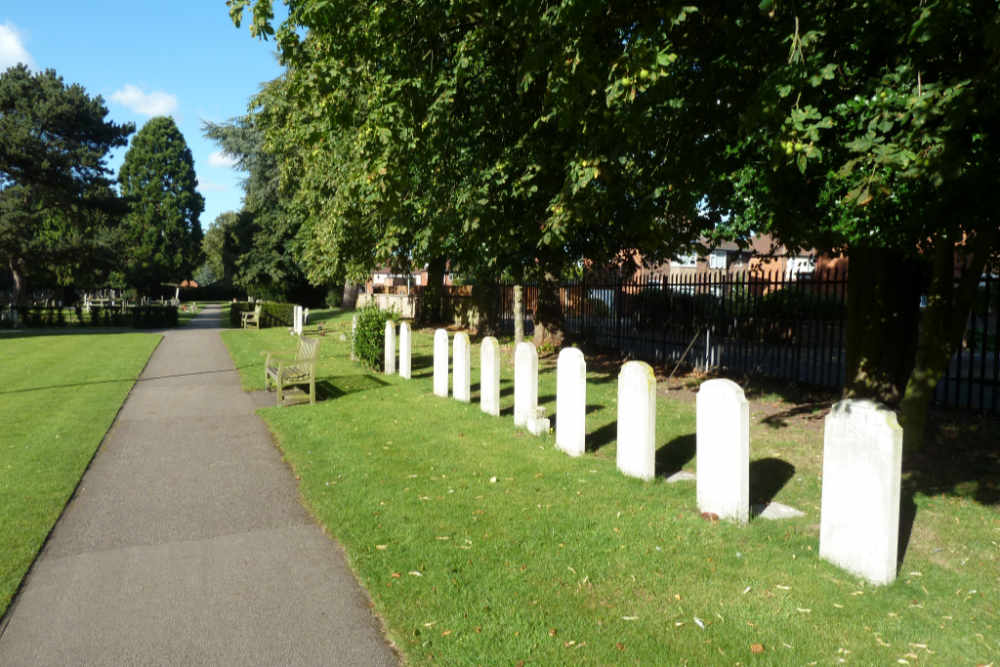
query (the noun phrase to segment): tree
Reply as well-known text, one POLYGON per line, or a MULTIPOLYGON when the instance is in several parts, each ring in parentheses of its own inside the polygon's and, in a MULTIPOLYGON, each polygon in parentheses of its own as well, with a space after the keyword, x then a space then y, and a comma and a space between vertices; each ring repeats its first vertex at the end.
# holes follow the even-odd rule
POLYGON ((89 283, 106 274, 113 263, 113 246, 109 236, 124 210, 111 187, 105 160, 110 149, 124 145, 135 126, 107 121, 108 112, 100 96, 90 98, 79 84, 67 86, 53 70, 32 74, 25 65, 17 65, 0 74, 0 249, 13 277, 15 301, 21 302, 27 297, 26 282, 33 275, 58 284, 89 283))
MULTIPOLYGON (((786 244, 845 250, 850 257, 847 362, 848 395, 874 398, 900 407, 907 449, 922 445, 928 403, 964 333, 974 292, 987 261, 998 249, 996 169, 1000 107, 1000 8, 994 3, 973 1, 916 3, 832 2, 761 2, 764 11, 746 18, 747 31, 765 44, 782 45, 782 52, 758 46, 755 71, 742 74, 750 93, 739 111, 744 123, 730 147, 737 162, 720 191, 734 212, 729 226, 739 234, 751 229, 774 231, 786 244), (920 296, 927 296, 927 308, 920 309, 920 296)), ((745 61, 747 54, 731 50, 726 57, 745 61)))
POLYGON ((197 182, 191 152, 171 117, 156 117, 147 122, 134 138, 119 172, 120 193, 129 202, 129 212, 124 221, 122 237, 125 252, 124 260, 129 283, 141 288, 154 289, 165 283, 177 283, 191 276, 200 262, 202 232, 198 218, 204 209, 204 198, 196 191, 197 182))
MULTIPOLYGON (((283 195, 281 184, 281 163, 277 151, 268 148, 256 113, 224 123, 204 122, 203 129, 205 136, 215 141, 229 155, 236 159, 237 167, 245 173, 243 208, 236 219, 228 222, 227 244, 234 256, 233 282, 258 295, 276 299, 315 302, 321 297, 319 291, 310 288, 301 259, 303 253, 300 241, 301 218, 283 195)), ((271 82, 265 86, 265 90, 278 84, 271 82)))

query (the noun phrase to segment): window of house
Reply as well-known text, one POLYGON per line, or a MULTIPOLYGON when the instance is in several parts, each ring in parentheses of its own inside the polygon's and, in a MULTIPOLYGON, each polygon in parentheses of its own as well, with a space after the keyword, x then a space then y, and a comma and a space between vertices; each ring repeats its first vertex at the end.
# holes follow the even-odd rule
POLYGON ((711 253, 708 259, 709 267, 711 269, 727 269, 727 254, 725 251, 717 250, 711 253))
POLYGON ((689 254, 684 254, 678 255, 674 262, 678 267, 696 267, 697 263, 697 256, 694 252, 689 254))

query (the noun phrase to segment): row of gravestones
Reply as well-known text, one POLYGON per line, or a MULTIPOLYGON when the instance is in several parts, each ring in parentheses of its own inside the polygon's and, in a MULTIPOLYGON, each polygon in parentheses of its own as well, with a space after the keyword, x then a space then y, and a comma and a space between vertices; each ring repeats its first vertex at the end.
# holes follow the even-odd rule
MULTIPOLYGON (((820 538, 820 556, 879 585, 895 580, 897 564, 902 446, 902 433, 894 413, 872 401, 846 400, 837 403, 825 419, 820 538)), ((746 523, 749 519, 749 460, 750 454, 749 405, 741 388, 729 379, 706 380, 698 390, 696 412, 697 503, 700 511, 746 523)), ((648 480, 655 477, 655 448, 656 379, 652 368, 642 361, 624 363, 618 377, 617 468, 626 475, 648 480)), ((557 361, 556 446, 573 457, 585 453, 586 365, 582 351, 573 347, 561 350, 557 361)), ((549 432, 549 420, 537 404, 538 358, 534 344, 524 341, 516 346, 514 364, 514 423, 536 435, 549 432)), ((480 344, 480 410, 494 416, 500 415, 500 346, 494 337, 485 337, 480 344)), ((471 346, 467 333, 456 333, 452 345, 452 396, 462 402, 471 402, 471 346)), ((437 396, 448 397, 449 339, 444 328, 434 334, 433 391, 437 396)), ((411 378, 411 330, 405 321, 399 328, 399 375, 411 378)), ((396 335, 392 322, 385 323, 385 373, 396 373, 396 335)))

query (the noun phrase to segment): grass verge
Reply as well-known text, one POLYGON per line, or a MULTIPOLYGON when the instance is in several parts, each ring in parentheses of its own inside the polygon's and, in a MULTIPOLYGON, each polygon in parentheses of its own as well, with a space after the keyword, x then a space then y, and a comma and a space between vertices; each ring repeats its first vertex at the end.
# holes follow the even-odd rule
POLYGON ((13 333, 0 335, 0 389, 0 462, 0 616, 4 613, 27 570, 59 516, 128 393, 160 339, 159 335, 94 333, 86 334, 28 335, 13 333))
MULTIPOLYGON (((511 349, 505 347, 501 419, 480 413, 475 383, 472 406, 431 394, 431 335, 414 334, 413 381, 368 372, 348 360, 349 315, 337 315, 325 323, 319 372, 322 401, 315 406, 261 410, 299 481, 308 508, 345 547, 352 565, 387 624, 389 635, 410 664, 612 664, 631 662, 683 664, 885 663, 986 664, 1000 657, 997 590, 1000 583, 1000 518, 996 506, 908 483, 904 501, 905 555, 897 582, 874 588, 817 557, 822 439, 814 426, 775 419, 773 406, 753 405, 751 491, 753 503, 781 502, 805 511, 803 518, 776 522, 756 518, 747 526, 703 520, 697 512, 693 483, 667 484, 662 477, 679 469, 694 471, 694 403, 664 396, 657 405, 658 480, 646 484, 615 472, 616 374, 612 371, 588 372, 588 455, 573 460, 554 449, 552 436, 536 438, 512 427, 511 349)), ((290 351, 294 342, 284 331, 229 331, 223 334, 248 389, 262 389, 260 349, 290 351)), ((555 411, 555 372, 543 361, 539 390, 540 403, 555 411)))

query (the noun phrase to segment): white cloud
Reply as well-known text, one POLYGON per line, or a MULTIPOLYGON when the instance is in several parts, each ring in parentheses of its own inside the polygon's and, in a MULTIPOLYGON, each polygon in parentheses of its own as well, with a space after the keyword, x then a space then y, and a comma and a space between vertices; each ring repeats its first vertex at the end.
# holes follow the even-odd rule
POLYGON ((34 70, 35 64, 33 59, 24 46, 22 36, 13 24, 7 22, 0 25, 0 70, 4 70, 19 63, 24 63, 34 70))
POLYGON ((221 151, 211 153, 208 159, 209 164, 214 167, 230 168, 236 165, 237 160, 233 157, 221 151))
POLYGON ((229 186, 211 181, 199 179, 198 190, 205 192, 223 192, 230 190, 229 186))
POLYGON ((127 83, 123 88, 111 94, 110 99, 128 108, 137 113, 149 116, 155 116, 168 115, 177 109, 178 104, 176 96, 162 91, 157 91, 146 93, 138 87, 127 83))

